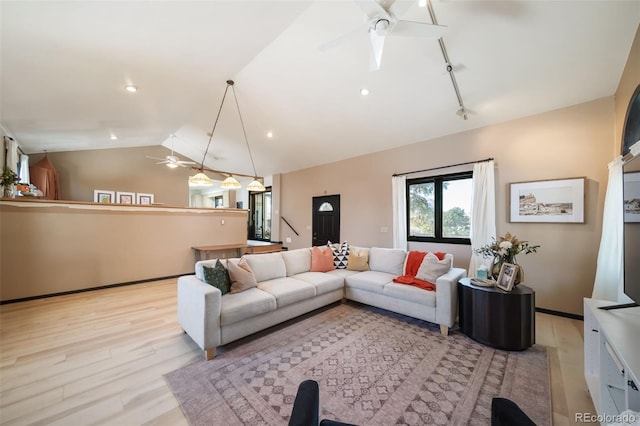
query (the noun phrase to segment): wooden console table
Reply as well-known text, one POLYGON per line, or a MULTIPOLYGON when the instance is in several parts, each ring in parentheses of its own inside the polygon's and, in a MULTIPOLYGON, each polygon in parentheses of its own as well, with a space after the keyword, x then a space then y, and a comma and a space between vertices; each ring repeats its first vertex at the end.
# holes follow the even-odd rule
POLYGON ((458 282, 459 320, 460 329, 471 338, 479 342, 495 348, 506 350, 524 350, 531 346, 535 343, 535 292, 530 288, 521 284, 515 287, 510 293, 497 288, 476 286, 471 283, 469 278, 463 278, 458 282))
POLYGON ((237 250, 237 256, 240 257, 243 253, 247 246, 246 244, 233 244, 229 245, 217 245, 201 246, 197 246, 191 247, 195 252, 196 261, 204 260, 208 259, 208 253, 215 252, 230 250, 237 250))

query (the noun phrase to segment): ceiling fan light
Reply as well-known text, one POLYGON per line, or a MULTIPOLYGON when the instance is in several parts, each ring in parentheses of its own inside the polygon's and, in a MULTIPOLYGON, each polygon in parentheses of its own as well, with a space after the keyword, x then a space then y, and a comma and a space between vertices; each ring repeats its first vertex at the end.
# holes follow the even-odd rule
POLYGON ((250 191, 255 192, 262 192, 266 191, 266 189, 262 183, 256 179, 255 180, 248 184, 246 188, 250 191))
POLYGON ((228 176, 221 184, 221 188, 228 189, 236 189, 241 188, 241 184, 234 178, 232 176, 228 176))
POLYGON ((213 185, 213 180, 211 179, 203 173, 201 172, 200 172, 195 175, 189 177, 189 185, 196 186, 196 185, 207 186, 213 185))
POLYGON ((180 167, 179 166, 178 164, 173 162, 170 162, 166 164, 166 166, 173 169, 174 168, 180 167))

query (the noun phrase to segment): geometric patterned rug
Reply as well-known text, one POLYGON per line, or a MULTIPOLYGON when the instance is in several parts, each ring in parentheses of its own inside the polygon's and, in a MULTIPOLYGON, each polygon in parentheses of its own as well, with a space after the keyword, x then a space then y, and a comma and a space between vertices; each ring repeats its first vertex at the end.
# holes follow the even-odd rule
POLYGON ((537 344, 524 352, 508 352, 487 347, 454 330, 448 337, 442 336, 437 325, 372 307, 350 302, 331 306, 222 347, 212 361, 198 361, 168 374, 165 378, 191 425, 287 425, 299 383, 306 379, 316 379, 320 388, 320 417, 362 425, 490 425, 491 400, 495 395, 512 399, 539 425, 551 425, 549 372, 546 348, 537 344))

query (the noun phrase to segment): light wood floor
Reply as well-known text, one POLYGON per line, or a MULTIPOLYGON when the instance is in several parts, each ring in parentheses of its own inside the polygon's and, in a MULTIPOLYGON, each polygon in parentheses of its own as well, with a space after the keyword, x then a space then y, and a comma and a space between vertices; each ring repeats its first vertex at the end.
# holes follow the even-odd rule
MULTIPOLYGON (((147 424, 162 425, 187 425, 186 420, 162 376, 167 373, 203 357, 202 351, 183 333, 176 321, 176 279, 17 303, 0 306, 0 423, 8 425, 38 424, 45 425, 74 425, 105 424, 122 426, 147 424)), ((537 313, 537 343, 549 347, 554 425, 573 425, 575 412, 594 412, 583 376, 583 322, 537 313)))

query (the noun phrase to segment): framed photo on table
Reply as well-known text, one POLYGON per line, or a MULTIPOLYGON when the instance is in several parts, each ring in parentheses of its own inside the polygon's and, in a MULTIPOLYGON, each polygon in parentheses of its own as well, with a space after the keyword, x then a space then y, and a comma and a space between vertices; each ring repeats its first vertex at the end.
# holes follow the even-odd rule
POLYGON ((154 203, 154 194, 137 193, 136 196, 136 203, 139 204, 146 205, 150 205, 154 203))
POLYGON ((503 263, 500 272, 498 279, 495 286, 505 291, 509 292, 513 289, 517 272, 518 265, 514 264, 507 263, 503 263))

